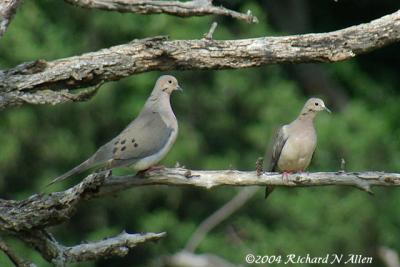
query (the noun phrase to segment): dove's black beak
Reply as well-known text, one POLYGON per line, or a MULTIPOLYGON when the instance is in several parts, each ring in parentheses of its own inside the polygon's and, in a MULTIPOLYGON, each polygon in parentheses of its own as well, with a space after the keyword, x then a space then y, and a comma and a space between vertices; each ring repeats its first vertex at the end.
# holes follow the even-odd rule
POLYGON ((176 90, 177 90, 181 92, 183 92, 183 90, 178 84, 176 90))
POLYGON ((326 107, 324 107, 325 111, 326 111, 331 114, 332 113, 331 110, 326 107))

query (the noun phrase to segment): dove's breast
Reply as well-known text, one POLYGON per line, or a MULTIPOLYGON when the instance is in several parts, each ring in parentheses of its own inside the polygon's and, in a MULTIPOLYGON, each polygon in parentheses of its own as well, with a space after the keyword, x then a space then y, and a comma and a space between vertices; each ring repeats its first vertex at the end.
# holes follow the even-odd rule
POLYGON ((279 170, 284 171, 289 171, 293 172, 302 171, 307 168, 310 163, 311 159, 316 147, 317 140, 315 131, 313 130, 297 131, 295 136, 290 136, 286 142, 283 148, 278 162, 278 166, 279 170))

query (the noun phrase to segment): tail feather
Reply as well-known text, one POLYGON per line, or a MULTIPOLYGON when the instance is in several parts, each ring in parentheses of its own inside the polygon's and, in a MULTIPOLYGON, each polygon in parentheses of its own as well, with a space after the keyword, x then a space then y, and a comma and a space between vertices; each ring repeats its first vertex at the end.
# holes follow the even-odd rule
POLYGON ((92 158, 89 158, 89 159, 83 162, 69 171, 60 176, 56 178, 45 186, 48 187, 54 184, 54 183, 62 181, 66 179, 75 174, 81 173, 82 172, 92 167, 92 158))

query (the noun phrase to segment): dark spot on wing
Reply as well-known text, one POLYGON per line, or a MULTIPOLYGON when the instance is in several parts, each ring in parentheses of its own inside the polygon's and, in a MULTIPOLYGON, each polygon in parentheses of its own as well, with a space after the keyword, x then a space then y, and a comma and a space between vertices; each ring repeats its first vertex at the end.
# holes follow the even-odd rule
POLYGON ((134 138, 130 141, 133 143, 135 143, 135 139, 134 138))
POLYGON ((136 143, 134 143, 134 147, 138 147, 138 144, 136 143))
POLYGON ((113 144, 116 145, 119 143, 119 140, 118 140, 113 144))
POLYGON ((126 148, 126 146, 123 146, 121 149, 121 151, 124 151, 126 148))
POLYGON ((118 148, 116 146, 113 150, 113 154, 115 154, 117 152, 118 148))
POLYGON ((125 144, 126 140, 125 139, 121 141, 121 145, 125 144))

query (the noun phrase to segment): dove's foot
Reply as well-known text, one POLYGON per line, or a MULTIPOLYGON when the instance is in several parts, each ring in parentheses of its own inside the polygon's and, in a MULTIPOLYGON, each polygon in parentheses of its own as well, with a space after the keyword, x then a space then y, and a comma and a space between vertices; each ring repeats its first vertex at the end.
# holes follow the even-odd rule
POLYGON ((147 169, 139 171, 138 171, 136 175, 141 176, 145 176, 146 173, 153 171, 157 171, 165 169, 165 167, 161 165, 155 165, 157 166, 152 166, 147 169))
POLYGON ((154 165, 156 166, 152 166, 145 170, 145 172, 154 171, 162 170, 165 169, 165 166, 159 165, 154 165))

